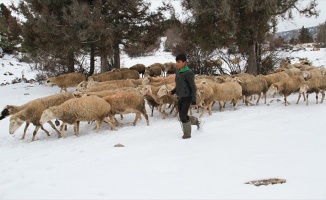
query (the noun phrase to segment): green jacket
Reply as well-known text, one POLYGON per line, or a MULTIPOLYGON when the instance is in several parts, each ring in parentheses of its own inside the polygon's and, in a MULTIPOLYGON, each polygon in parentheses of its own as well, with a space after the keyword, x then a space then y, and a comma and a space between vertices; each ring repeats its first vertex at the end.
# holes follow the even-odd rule
POLYGON ((171 91, 172 93, 177 95, 178 99, 180 99, 183 97, 191 97, 191 102, 192 104, 196 104, 196 87, 194 79, 195 75, 187 65, 179 70, 177 70, 175 79, 176 87, 171 91))

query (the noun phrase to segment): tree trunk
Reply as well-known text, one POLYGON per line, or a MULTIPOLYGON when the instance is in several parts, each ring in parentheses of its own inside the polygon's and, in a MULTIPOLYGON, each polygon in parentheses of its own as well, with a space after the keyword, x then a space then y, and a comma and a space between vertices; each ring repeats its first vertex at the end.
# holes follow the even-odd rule
POLYGON ((103 47, 101 48, 100 49, 101 65, 101 73, 107 72, 108 70, 108 62, 107 58, 108 54, 107 49, 106 47, 103 47))
POLYGON ((262 69, 262 53, 261 46, 258 42, 256 45, 256 60, 257 70, 257 74, 262 74, 262 73, 264 69, 262 69))
POLYGON ((93 44, 91 44, 90 55, 90 68, 89 75, 90 75, 94 74, 95 66, 95 49, 93 44))
POLYGON ((120 67, 120 54, 119 43, 117 43, 113 45, 114 62, 114 68, 119 69, 120 67))
POLYGON ((257 75, 257 69, 256 58, 255 43, 254 43, 249 46, 248 58, 248 62, 247 73, 255 75, 257 75))
POLYGON ((68 71, 69 73, 74 72, 74 53, 72 52, 68 52, 68 71))

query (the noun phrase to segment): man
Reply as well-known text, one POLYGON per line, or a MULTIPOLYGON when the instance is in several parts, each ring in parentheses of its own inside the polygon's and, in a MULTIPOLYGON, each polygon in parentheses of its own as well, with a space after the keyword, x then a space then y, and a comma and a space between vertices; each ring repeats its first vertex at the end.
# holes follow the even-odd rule
POLYGON ((183 134, 182 138, 185 139, 191 138, 191 125, 197 125, 197 128, 199 128, 200 123, 197 118, 192 116, 188 116, 188 111, 190 107, 192 108, 197 107, 196 102, 196 87, 194 79, 194 74, 191 70, 187 65, 187 59, 184 54, 180 54, 176 56, 176 64, 177 70, 175 80, 176 86, 170 93, 171 95, 175 94, 177 95, 178 103, 179 119, 182 124, 183 134))

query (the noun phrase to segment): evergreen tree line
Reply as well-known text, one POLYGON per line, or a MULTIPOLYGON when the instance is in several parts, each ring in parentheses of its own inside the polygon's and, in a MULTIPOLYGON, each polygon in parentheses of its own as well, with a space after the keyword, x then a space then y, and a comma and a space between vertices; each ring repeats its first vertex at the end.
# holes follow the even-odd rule
MULTIPOLYGON (((138 0, 23 0, 17 5, 12 5, 8 8, 0 3, 0 32, 2 37, 0 46, 7 52, 11 52, 17 48, 39 64, 40 69, 54 73, 62 73, 80 71, 86 74, 93 74, 95 69, 95 57, 101 57, 101 72, 105 72, 114 68, 120 68, 120 55, 122 50, 132 57, 143 56, 158 48, 161 36, 167 36, 165 50, 174 54, 183 53, 188 55, 189 63, 196 73, 203 74, 218 74, 246 72, 252 74, 266 73, 273 63, 271 57, 263 56, 267 43, 269 51, 280 39, 274 37, 276 31, 276 26, 280 20, 291 19, 294 11, 307 16, 318 16, 316 0, 312 0, 303 7, 298 0, 182 0, 182 6, 186 12, 190 13, 189 17, 178 16, 170 4, 164 3, 154 11, 150 7, 150 1, 138 0), (241 54, 241 58, 247 62, 245 69, 241 69, 238 63, 229 62, 233 53, 241 54), (216 62, 216 55, 222 55, 221 49, 228 49, 228 53, 218 57, 230 65, 228 72, 216 62), (76 59, 85 56, 89 57, 89 66, 85 66, 76 59), (22 15, 25 20, 19 20, 11 15, 13 11, 22 15)), ((299 36, 300 41, 310 40, 309 33, 303 28, 299 36)), ((321 33, 317 37, 319 41, 325 41, 321 33)))

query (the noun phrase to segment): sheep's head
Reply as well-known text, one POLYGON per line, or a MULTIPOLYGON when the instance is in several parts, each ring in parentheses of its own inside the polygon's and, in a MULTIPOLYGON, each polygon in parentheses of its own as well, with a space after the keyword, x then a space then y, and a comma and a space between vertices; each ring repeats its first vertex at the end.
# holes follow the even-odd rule
POLYGON ((10 134, 14 134, 17 129, 25 122, 19 118, 13 116, 10 118, 9 131, 10 134))
POLYGON ((152 91, 150 85, 146 85, 142 88, 141 92, 143 95, 152 94, 152 91))
POLYGON ((306 81, 309 77, 309 72, 307 71, 302 71, 301 74, 306 81))
POLYGON ((53 111, 53 107, 51 107, 47 109, 43 111, 43 112, 40 119, 40 123, 41 125, 47 122, 48 121, 49 121, 56 118, 54 115, 52 109, 53 111))
POLYGON ((269 89, 269 95, 271 96, 275 95, 278 90, 278 89, 277 85, 272 84, 269 89))
POLYGON ((52 86, 57 84, 55 83, 54 82, 54 78, 56 77, 51 77, 47 79, 45 83, 46 86, 52 86))
POLYGON ((300 86, 300 91, 299 89, 300 94, 305 93, 309 90, 309 88, 308 84, 304 83, 301 83, 300 86))
POLYGON ((86 96, 88 96, 80 91, 75 91, 74 90, 73 95, 75 98, 80 98, 86 96))
POLYGON ((169 94, 167 93, 173 89, 172 86, 168 85, 162 85, 159 90, 157 94, 157 95, 159 98, 164 96, 167 95, 169 94))
POLYGON ((87 86, 88 81, 87 83, 87 81, 83 81, 81 82, 77 85, 76 90, 77 91, 85 90, 87 86))
POLYGON ((151 81, 149 76, 147 76, 143 79, 142 84, 142 85, 146 85, 150 84, 150 80, 151 81))

